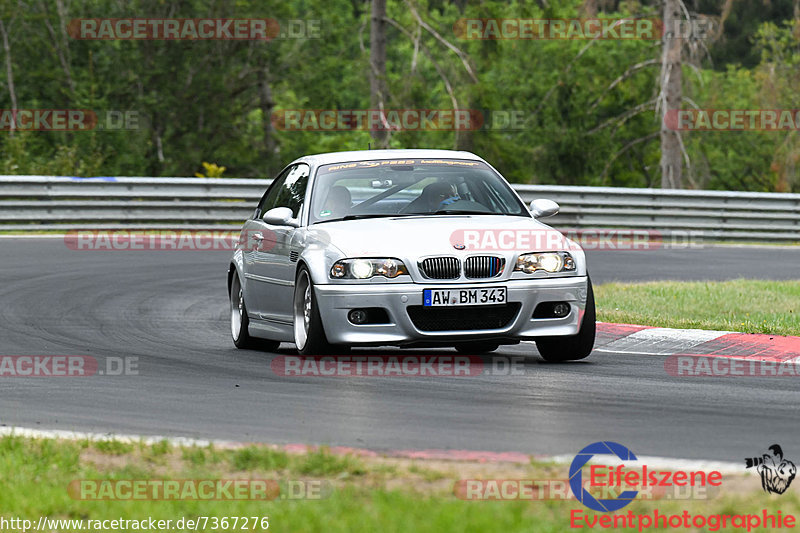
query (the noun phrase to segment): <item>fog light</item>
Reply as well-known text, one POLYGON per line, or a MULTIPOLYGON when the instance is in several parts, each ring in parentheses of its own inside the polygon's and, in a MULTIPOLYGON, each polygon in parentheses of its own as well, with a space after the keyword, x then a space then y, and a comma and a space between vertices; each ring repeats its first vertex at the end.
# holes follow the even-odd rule
POLYGON ((562 303, 556 303, 553 307, 553 315, 557 318, 562 318, 568 315, 570 311, 570 305, 566 303, 560 302, 562 303))
POLYGON ((366 323, 368 319, 368 315, 366 311, 362 309, 354 309, 349 312, 348 317, 349 321, 354 324, 359 325, 366 323))

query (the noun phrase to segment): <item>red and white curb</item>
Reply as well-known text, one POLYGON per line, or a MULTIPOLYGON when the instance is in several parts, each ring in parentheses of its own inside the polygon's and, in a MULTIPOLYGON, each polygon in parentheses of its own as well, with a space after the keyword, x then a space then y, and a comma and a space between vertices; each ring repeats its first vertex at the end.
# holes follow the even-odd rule
POLYGON ((733 361, 745 361, 783 365, 800 365, 800 337, 762 334, 750 334, 722 331, 662 328, 626 324, 598 323, 595 351, 600 353, 621 354, 629 354, 693 358, 723 358, 733 361))

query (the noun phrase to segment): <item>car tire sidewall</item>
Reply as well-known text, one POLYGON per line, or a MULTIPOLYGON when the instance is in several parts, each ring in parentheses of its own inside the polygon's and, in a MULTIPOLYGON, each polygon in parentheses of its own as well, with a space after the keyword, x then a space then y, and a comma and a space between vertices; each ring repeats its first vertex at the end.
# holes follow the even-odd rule
MULTIPOLYGON (((308 286, 310 289, 311 309, 309 326, 305 345, 301 348, 298 344, 297 348, 299 355, 322 355, 330 353, 332 347, 327 341, 318 307, 312 279, 310 273, 306 267, 302 266, 298 271, 296 278, 293 305, 292 309, 294 322, 298 319, 295 312, 298 298, 304 298, 305 286, 304 276, 307 280, 308 286)), ((295 333, 295 340, 297 340, 296 324, 292 326, 295 333)))
MULTIPOLYGON (((233 338, 233 331, 231 326, 231 335, 235 346, 240 349, 257 349, 265 351, 275 351, 280 345, 280 341, 263 339, 252 337, 249 332, 249 319, 246 305, 243 298, 242 305, 242 315, 240 329, 238 338, 233 338)), ((232 280, 229 297, 232 301, 233 292, 240 288, 244 292, 238 273, 234 273, 232 280)))
POLYGON ((536 340, 536 344, 542 358, 548 362, 558 362, 584 359, 590 355, 594 346, 596 331, 596 307, 591 279, 587 277, 587 297, 585 311, 578 333, 572 336, 561 336, 543 337, 536 340))
MULTIPOLYGON (((231 323, 231 334, 234 345, 238 348, 248 348, 252 347, 253 341, 249 334, 249 319, 245 303, 242 299, 242 313, 239 330, 238 338, 233 336, 233 327, 231 323)), ((241 283, 238 273, 234 273, 232 280, 229 296, 230 301, 232 306, 234 294, 244 290, 241 283)))

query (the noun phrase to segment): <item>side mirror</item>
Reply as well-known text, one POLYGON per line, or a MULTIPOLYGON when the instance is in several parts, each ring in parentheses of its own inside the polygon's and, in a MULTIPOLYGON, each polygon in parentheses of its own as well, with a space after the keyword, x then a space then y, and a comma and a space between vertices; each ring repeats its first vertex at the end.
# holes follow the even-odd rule
POLYGON ((298 227, 298 222, 293 217, 293 213, 291 209, 287 207, 277 207, 269 210, 264 214, 263 219, 265 223, 272 225, 298 227))
POLYGON ((546 199, 536 199, 531 202, 530 206, 530 210, 534 218, 544 218, 556 215, 559 211, 560 207, 556 202, 546 199))

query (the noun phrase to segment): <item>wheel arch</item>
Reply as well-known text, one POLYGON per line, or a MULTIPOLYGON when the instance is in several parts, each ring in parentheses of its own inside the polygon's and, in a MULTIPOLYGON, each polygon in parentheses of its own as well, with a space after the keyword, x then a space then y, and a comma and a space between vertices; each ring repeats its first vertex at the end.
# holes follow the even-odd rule
POLYGON ((328 261, 325 254, 312 251, 308 251, 299 257, 295 271, 295 280, 301 268, 305 267, 309 273, 311 280, 314 285, 324 285, 329 283, 326 265, 328 261))
POLYGON ((227 277, 227 289, 229 294, 230 292, 234 273, 238 275, 242 286, 244 286, 245 282, 243 274, 243 259, 241 250, 237 250, 233 255, 229 263, 227 277))

